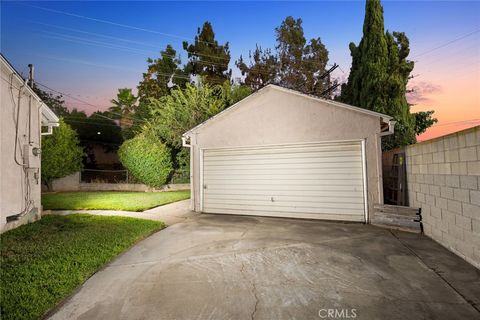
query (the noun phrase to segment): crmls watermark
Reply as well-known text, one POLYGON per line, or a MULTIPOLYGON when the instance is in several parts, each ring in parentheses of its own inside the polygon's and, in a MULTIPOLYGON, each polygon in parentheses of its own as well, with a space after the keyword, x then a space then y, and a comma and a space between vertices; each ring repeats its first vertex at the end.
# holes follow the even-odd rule
POLYGON ((357 316, 357 310, 355 309, 320 309, 318 312, 318 316, 323 319, 355 319, 357 316))

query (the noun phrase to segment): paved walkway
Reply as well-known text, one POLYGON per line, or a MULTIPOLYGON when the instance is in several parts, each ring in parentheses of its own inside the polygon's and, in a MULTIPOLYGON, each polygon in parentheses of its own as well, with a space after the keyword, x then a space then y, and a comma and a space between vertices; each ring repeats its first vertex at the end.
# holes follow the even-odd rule
POLYGON ((108 210, 52 210, 51 213, 58 215, 65 215, 79 213, 86 213, 95 215, 110 216, 121 216, 154 220, 163 222, 168 226, 181 222, 184 222, 198 214, 196 214, 190 210, 190 199, 180 201, 147 210, 143 212, 122 211, 108 210))

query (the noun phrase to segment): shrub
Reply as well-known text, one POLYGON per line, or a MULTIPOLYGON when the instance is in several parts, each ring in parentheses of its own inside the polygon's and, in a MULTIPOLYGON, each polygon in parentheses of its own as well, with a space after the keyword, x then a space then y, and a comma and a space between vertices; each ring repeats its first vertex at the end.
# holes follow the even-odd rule
POLYGON ((52 180, 60 178, 79 171, 82 167, 83 148, 80 146, 76 131, 72 129, 69 125, 65 123, 61 118, 59 127, 53 129, 53 135, 42 136, 41 171, 42 180, 50 190, 52 180))
POLYGON ((166 183, 173 169, 172 165, 170 149, 156 139, 144 133, 124 142, 119 149, 118 153, 120 160, 123 165, 135 179, 151 187, 160 187, 166 183))

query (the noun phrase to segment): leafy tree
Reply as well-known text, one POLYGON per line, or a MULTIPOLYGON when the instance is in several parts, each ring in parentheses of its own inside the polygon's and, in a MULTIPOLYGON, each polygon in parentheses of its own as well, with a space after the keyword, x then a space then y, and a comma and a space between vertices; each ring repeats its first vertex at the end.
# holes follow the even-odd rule
POLYGON ((191 84, 187 84, 185 89, 173 89, 169 96, 165 96, 158 100, 152 99, 151 109, 154 117, 145 125, 144 130, 148 130, 154 132, 157 137, 163 141, 170 147, 174 149, 181 149, 181 137, 183 133, 220 112, 250 94, 250 89, 236 85, 232 85, 227 81, 222 85, 210 85, 207 83, 191 84))
POLYGON ((257 45, 255 51, 249 53, 250 63, 248 67, 242 56, 236 63, 237 66, 245 77, 245 84, 249 86, 253 90, 257 90, 269 83, 273 83, 305 93, 320 96, 330 85, 330 76, 326 75, 326 66, 328 62, 328 52, 320 38, 316 38, 312 39, 307 42, 304 33, 301 19, 295 19, 289 15, 275 30, 276 38, 275 54, 269 49, 263 50, 257 45))
POLYGON ((200 30, 199 27, 193 43, 190 44, 186 41, 183 42, 183 48, 187 51, 189 60, 185 68, 185 73, 197 76, 202 76, 204 82, 211 84, 221 84, 226 80, 230 80, 232 71, 228 67, 231 58, 228 41, 221 46, 215 38, 215 34, 212 26, 210 22, 206 21, 200 30))
POLYGON ((258 90, 270 83, 274 83, 277 76, 278 68, 279 65, 277 57, 272 53, 271 49, 262 50, 262 48, 257 45, 253 53, 249 51, 250 66, 247 65, 242 56, 236 61, 236 65, 245 77, 244 84, 249 87, 254 91, 258 90))
POLYGON ((110 117, 120 120, 120 125, 121 129, 129 127, 133 124, 133 114, 135 110, 137 99, 132 92, 132 89, 126 88, 119 88, 117 95, 117 99, 112 99, 111 102, 113 106, 109 108, 110 117))
MULTIPOLYGON (((397 121, 394 135, 386 137, 382 142, 384 150, 416 142, 416 117, 410 113, 410 107, 406 99, 406 88, 410 73, 415 64, 407 59, 410 50, 408 37, 402 32, 389 33, 384 31, 383 9, 379 0, 366 0, 365 18, 363 28, 363 36, 358 46, 350 42, 350 48, 352 59, 352 64, 347 84, 343 84, 339 100, 363 108, 390 115, 397 121)), ((426 120, 423 125, 430 124, 426 120)))
POLYGON ((415 118, 415 133, 418 135, 424 133, 427 129, 439 121, 435 118, 433 118, 433 115, 434 111, 422 111, 420 112, 413 113, 413 114, 415 118))
POLYGON ((80 146, 77 133, 61 118, 59 127, 53 129, 53 135, 42 136, 42 150, 41 157, 42 167, 41 176, 42 180, 51 191, 51 184, 52 180, 60 178, 79 171, 82 167, 83 148, 80 146))
POLYGON ((160 52, 160 58, 156 59, 152 59, 150 58, 147 60, 148 64, 147 72, 143 73, 143 78, 138 87, 138 95, 140 104, 148 103, 148 98, 154 98, 158 99, 163 96, 169 94, 171 89, 173 86, 184 87, 187 82, 189 82, 189 76, 180 67, 181 61, 176 52, 171 45, 168 45, 164 50, 160 52))
POLYGON ((34 91, 42 100, 58 117, 62 117, 66 116, 70 113, 69 112, 65 105, 65 102, 62 95, 57 95, 44 91, 34 84, 33 89, 34 91))
POLYGON ((166 183, 172 172, 172 164, 170 150, 155 137, 146 133, 142 133, 129 140, 125 141, 119 149, 118 154, 123 166, 128 169, 135 179, 151 187, 160 187, 166 183))

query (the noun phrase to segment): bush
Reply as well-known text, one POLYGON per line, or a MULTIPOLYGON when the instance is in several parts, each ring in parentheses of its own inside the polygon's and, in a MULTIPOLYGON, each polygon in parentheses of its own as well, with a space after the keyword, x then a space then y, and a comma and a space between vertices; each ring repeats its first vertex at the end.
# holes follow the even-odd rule
POLYGON ((124 142, 119 149, 118 153, 120 160, 123 165, 135 179, 151 187, 160 187, 166 183, 173 169, 170 152, 169 148, 156 139, 146 134, 140 134, 135 137, 124 142))
POLYGON ((42 136, 41 173, 42 181, 50 188, 51 181, 79 171, 82 167, 83 148, 80 146, 76 131, 72 129, 69 125, 65 123, 61 118, 59 127, 53 129, 53 135, 42 136))

